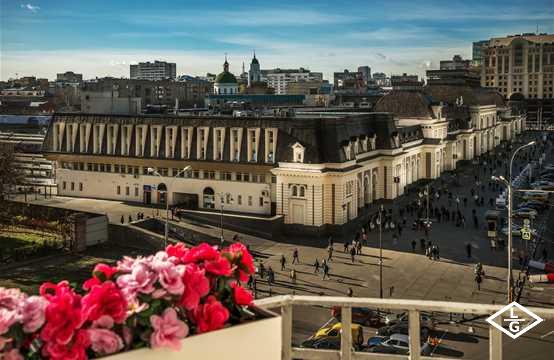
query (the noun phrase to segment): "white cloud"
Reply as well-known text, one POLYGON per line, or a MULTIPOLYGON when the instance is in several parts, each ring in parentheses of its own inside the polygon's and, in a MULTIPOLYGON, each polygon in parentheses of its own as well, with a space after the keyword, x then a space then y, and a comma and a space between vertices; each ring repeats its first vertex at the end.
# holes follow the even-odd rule
POLYGON ((29 11, 35 13, 39 10, 40 10, 40 7, 38 6, 33 5, 29 3, 25 4, 21 4, 20 7, 29 11))

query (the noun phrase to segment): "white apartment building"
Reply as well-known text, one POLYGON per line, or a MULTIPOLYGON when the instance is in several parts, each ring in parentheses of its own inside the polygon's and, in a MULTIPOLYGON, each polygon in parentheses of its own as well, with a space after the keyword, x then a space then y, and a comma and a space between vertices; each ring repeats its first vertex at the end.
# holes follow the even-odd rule
POLYGON ((176 79, 176 63, 170 63, 163 61, 157 61, 152 62, 143 62, 136 64, 130 65, 130 79, 137 79, 150 80, 154 81, 168 79, 176 79))
POLYGON ((296 69, 285 69, 275 68, 277 69, 265 70, 261 70, 261 81, 267 82, 268 86, 275 89, 275 93, 281 95, 287 94, 287 87, 289 83, 301 81, 323 81, 323 74, 320 72, 311 72, 310 70, 302 68, 296 69))

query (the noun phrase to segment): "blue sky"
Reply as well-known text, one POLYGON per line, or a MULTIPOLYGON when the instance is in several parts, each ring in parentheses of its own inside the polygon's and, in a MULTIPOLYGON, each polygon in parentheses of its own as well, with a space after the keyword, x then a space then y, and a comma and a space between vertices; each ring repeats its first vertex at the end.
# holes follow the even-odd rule
POLYGON ((333 72, 364 65, 389 74, 404 72, 423 74, 427 68, 436 68, 439 60, 450 58, 456 53, 470 58, 472 41, 521 32, 534 32, 538 24, 540 32, 554 32, 554 0, 514 1, 510 0, 496 1, 452 0, 448 1, 360 0, 324 1, 235 1, 209 0, 205 1, 129 0, 24 0, 1 0, 0 79, 27 75, 54 78, 56 73, 69 70, 83 73, 86 78, 98 76, 128 76, 129 63, 158 59, 176 62, 178 74, 202 75, 208 72, 219 72, 226 52, 229 57, 232 71, 239 74, 243 60, 248 68, 252 50, 256 50, 262 68, 303 66, 315 71, 322 71, 328 79, 333 72))

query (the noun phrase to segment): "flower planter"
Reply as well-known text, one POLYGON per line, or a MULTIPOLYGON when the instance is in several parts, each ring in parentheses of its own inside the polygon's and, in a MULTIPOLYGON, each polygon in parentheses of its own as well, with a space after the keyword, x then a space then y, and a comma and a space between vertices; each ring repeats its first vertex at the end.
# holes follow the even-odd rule
POLYGON ((282 343, 281 327, 281 317, 273 313, 258 309, 252 309, 259 315, 260 319, 219 330, 199 335, 193 335, 182 340, 181 351, 176 351, 164 348, 158 349, 145 348, 121 353, 102 358, 108 360, 181 360, 185 359, 218 360, 242 360, 247 359, 280 360, 282 343))

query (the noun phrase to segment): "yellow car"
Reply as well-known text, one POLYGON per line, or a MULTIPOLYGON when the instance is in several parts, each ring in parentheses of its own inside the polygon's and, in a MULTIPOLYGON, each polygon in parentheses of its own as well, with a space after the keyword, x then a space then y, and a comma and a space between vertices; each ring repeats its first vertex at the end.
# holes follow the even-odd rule
MULTIPOLYGON (((331 326, 322 328, 317 331, 307 342, 313 342, 323 338, 334 338, 332 337, 340 338, 341 335, 342 325, 341 323, 337 323, 331 326)), ((363 329, 361 325, 355 324, 351 325, 352 336, 352 340, 353 344, 358 345, 363 344, 364 340, 363 329)))

